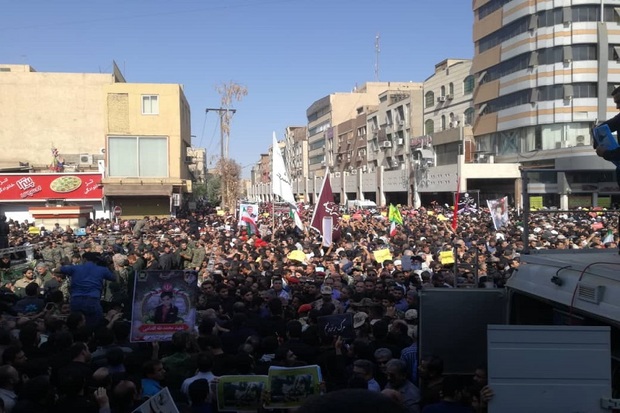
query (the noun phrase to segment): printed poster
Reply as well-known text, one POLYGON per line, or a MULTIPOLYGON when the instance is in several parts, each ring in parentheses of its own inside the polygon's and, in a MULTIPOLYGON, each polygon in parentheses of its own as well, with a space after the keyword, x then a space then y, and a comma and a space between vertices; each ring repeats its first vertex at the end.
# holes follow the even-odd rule
POLYGON ((133 302, 130 338, 132 342, 161 341, 170 341, 175 331, 193 331, 195 323, 196 312, 193 304, 196 300, 197 288, 197 276, 195 271, 172 270, 174 271, 141 271, 136 273, 133 302))
POLYGON ((307 398, 311 396, 320 394, 321 373, 319 366, 316 365, 288 368, 273 366, 269 368, 267 390, 270 398, 266 402, 266 407, 270 409, 277 408, 282 408, 287 409, 300 407, 307 398))
POLYGON ((248 375, 234 376, 220 376, 217 383, 217 402, 219 411, 258 411, 262 403, 262 394, 267 385, 268 376, 260 375, 248 375))
POLYGON ((173 400, 167 387, 166 387, 156 394, 151 397, 131 413, 180 413, 176 406, 173 400))
POLYGON ((508 200, 507 196, 502 198, 493 200, 487 200, 488 208, 489 208, 492 220, 495 230, 498 230, 507 224, 509 220, 508 211, 508 200))

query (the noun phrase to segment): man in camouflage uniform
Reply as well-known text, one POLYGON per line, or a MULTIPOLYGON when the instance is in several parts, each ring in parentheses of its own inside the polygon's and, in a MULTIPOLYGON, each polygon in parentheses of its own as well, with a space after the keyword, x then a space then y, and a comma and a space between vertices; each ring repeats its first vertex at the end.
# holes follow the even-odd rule
POLYGON ((204 243, 201 239, 196 242, 196 248, 193 250, 191 263, 189 268, 196 270, 196 271, 200 270, 202 263, 205 259, 206 255, 204 243))
POLYGON ((69 260, 70 261, 72 256, 73 256, 76 245, 68 234, 64 234, 62 238, 62 242, 60 246, 63 252, 63 257, 69 260))

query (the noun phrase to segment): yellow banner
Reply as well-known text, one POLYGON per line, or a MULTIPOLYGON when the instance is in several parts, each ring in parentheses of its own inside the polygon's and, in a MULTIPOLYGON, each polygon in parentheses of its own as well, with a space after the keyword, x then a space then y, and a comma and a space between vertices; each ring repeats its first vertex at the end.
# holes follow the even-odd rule
POLYGON ((446 265, 453 264, 455 261, 453 251, 441 251, 440 254, 440 261, 442 265, 446 265))
POLYGON ((543 197, 541 196, 530 196, 530 209, 533 210, 538 210, 543 208, 543 197))
POLYGON ((216 212, 217 216, 223 216, 225 215, 225 211, 220 209, 221 210, 217 210, 216 212))
POLYGON ((386 249, 388 248, 380 250, 374 251, 374 256, 375 260, 379 263, 383 263, 383 261, 392 259, 392 257, 389 249, 386 249))

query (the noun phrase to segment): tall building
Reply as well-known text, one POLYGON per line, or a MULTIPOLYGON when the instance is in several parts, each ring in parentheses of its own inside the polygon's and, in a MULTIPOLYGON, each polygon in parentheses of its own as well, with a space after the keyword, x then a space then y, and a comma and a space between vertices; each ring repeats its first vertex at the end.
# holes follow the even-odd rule
POLYGON ((596 157, 591 146, 590 129, 593 123, 613 116, 615 109, 609 95, 614 86, 620 83, 620 34, 619 1, 578 0, 473 0, 475 53, 472 66, 475 84, 473 99, 475 107, 473 129, 478 156, 494 157, 496 162, 518 162, 525 168, 549 169, 549 172, 530 174, 528 191, 541 205, 568 208, 577 206, 606 205, 620 201, 620 195, 612 173, 612 164, 596 157))
POLYGON ((424 134, 412 136, 410 143, 413 193, 412 202, 413 206, 427 205, 432 201, 450 204, 454 203, 454 194, 457 189, 461 192, 475 194, 476 203, 506 195, 515 193, 520 176, 517 163, 494 164, 492 157, 485 158, 476 154, 472 127, 474 111, 472 103, 474 88, 474 78, 471 74, 471 60, 448 58, 436 64, 432 75, 424 81, 423 109, 424 113, 424 134))

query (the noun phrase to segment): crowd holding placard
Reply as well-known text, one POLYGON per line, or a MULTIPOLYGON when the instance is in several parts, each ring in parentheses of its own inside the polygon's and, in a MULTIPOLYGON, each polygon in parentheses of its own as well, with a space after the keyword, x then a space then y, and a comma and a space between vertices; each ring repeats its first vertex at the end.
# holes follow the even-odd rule
POLYGON ((284 211, 273 215, 273 205, 245 208, 247 218, 198 203, 197 209, 174 218, 148 217, 130 221, 93 220, 88 223, 82 236, 58 225, 33 231, 31 223, 8 220, 8 247, 33 245, 35 262, 16 267, 14 262, 26 259, 25 252, 10 252, 0 262, 2 274, 0 334, 0 397, 7 412, 105 411, 130 412, 165 388, 180 411, 207 412, 256 404, 257 409, 295 408, 307 402, 300 411, 313 411, 326 400, 336 405, 340 394, 354 403, 368 396, 368 406, 384 405, 410 412, 485 411, 486 370, 483 364, 467 378, 443 377, 442 354, 417 354, 418 290, 426 288, 500 288, 520 264, 520 254, 525 248, 548 249, 616 248, 616 217, 601 211, 533 213, 529 223, 523 224, 512 210, 500 228, 489 210, 472 208, 459 214, 456 230, 451 227, 453 211, 446 206, 432 205, 425 208, 397 208, 402 224, 391 226, 389 209, 340 211, 339 234, 328 247, 309 225, 312 208, 301 205, 299 211, 306 230, 301 231, 284 211), (530 225, 527 246, 522 239, 524 225, 530 225), (323 401, 305 398, 319 392, 323 401), (163 330, 167 333, 163 342, 156 339, 163 330), (367 389, 362 391, 337 392, 343 389, 367 389))

